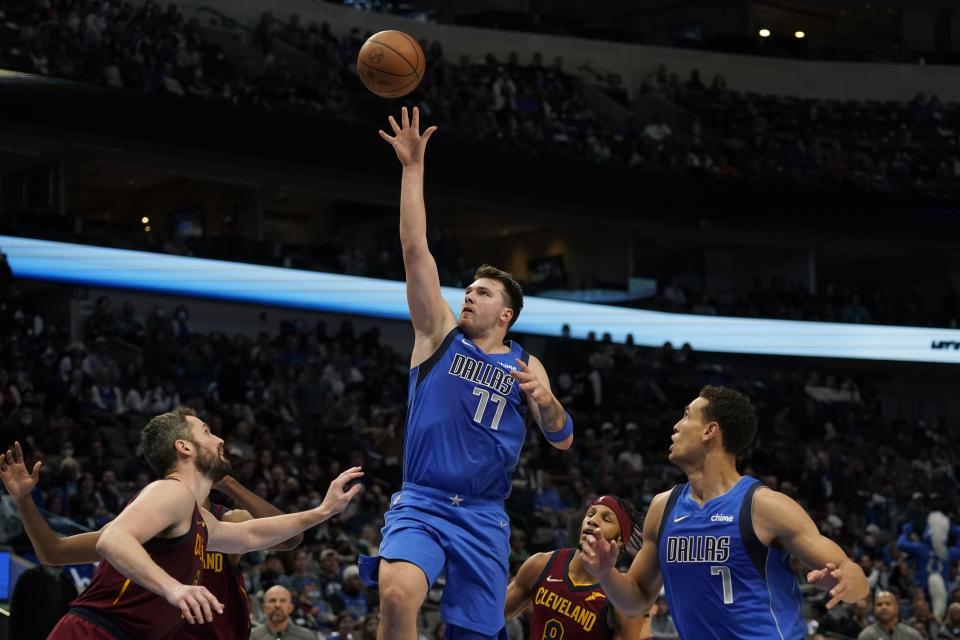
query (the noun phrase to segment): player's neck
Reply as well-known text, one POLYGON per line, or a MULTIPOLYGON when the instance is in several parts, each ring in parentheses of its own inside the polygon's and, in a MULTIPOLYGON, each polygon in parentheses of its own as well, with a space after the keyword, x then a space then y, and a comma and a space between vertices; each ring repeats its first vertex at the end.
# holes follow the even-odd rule
POLYGON ((191 467, 181 466, 167 476, 169 478, 173 478, 182 482, 187 485, 194 494, 198 504, 204 504, 208 499, 213 483, 212 479, 208 476, 191 467))
POLYGON ((487 355, 509 353, 510 347, 504 343, 505 335, 493 334, 482 334, 475 336, 466 336, 482 351, 487 355))
POLYGON ((596 578, 587 572, 582 563, 581 551, 576 549, 569 565, 569 578, 574 584, 579 585, 593 584, 597 582, 596 578))
POLYGON ((724 494, 734 487, 742 476, 737 470, 735 463, 725 456, 721 457, 708 455, 700 467, 690 470, 685 470, 691 489, 691 496, 701 504, 711 499, 724 494))

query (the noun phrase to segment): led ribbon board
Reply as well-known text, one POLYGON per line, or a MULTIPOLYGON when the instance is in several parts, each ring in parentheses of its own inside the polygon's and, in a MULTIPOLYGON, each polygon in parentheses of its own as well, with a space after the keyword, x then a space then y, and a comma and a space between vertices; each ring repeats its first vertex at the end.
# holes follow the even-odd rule
MULTIPOLYGON (((391 319, 409 319, 403 282, 117 249, 0 235, 0 250, 5 252, 16 277, 109 288, 129 289, 391 319)), ((585 338, 591 330, 599 336, 608 331, 615 342, 623 342, 630 333, 638 345, 655 347, 668 341, 677 346, 688 343, 698 351, 783 356, 801 356, 960 364, 960 330, 738 318, 666 313, 532 297, 527 297, 515 330, 528 334, 560 336, 563 324, 569 324, 573 338, 585 338)), ((442 295, 456 312, 461 308, 463 291, 445 286, 442 295)))

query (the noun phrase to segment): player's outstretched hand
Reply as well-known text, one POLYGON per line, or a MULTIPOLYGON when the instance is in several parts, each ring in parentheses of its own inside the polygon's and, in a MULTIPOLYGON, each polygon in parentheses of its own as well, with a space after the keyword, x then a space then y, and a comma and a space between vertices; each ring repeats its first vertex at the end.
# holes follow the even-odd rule
POLYGON ((544 386, 539 378, 535 374, 530 371, 528 364, 524 362, 520 359, 516 359, 519 369, 511 371, 511 376, 519 381, 521 390, 536 403, 539 407, 549 407, 554 401, 553 394, 544 386))
POLYGON ((581 558, 583 565, 589 573, 599 580, 614 569, 620 548, 615 541, 610 541, 591 532, 586 534, 581 549, 581 558))
POLYGON ((419 128, 419 110, 416 106, 412 108, 412 121, 409 116, 407 107, 403 107, 401 111, 401 121, 400 125, 392 115, 387 118, 394 133, 394 137, 379 129, 379 135, 393 146, 399 160, 404 167, 422 164, 424 159, 426 143, 437 129, 436 125, 429 127, 421 134, 419 128))
POLYGON ((0 456, 0 478, 9 495, 16 501, 28 498, 39 479, 39 473, 43 462, 37 461, 34 466, 32 472, 28 471, 24 461, 23 453, 19 442, 15 442, 14 447, 0 456))
POLYGON ((317 508, 329 512, 329 515, 336 515, 342 512, 353 498, 362 490, 363 486, 359 483, 350 488, 345 490, 346 485, 364 475, 360 467, 353 467, 343 472, 331 482, 327 493, 322 504, 317 508))
POLYGON ((832 608, 843 600, 856 576, 845 576, 843 570, 838 568, 836 564, 828 562, 824 568, 811 571, 807 574, 807 581, 823 591, 827 592, 831 597, 826 606, 828 609, 832 608))
POLYGON ((212 593, 205 587, 179 584, 166 595, 167 602, 180 610, 184 619, 190 624, 201 624, 205 622, 213 622, 213 613, 222 614, 224 607, 212 593))

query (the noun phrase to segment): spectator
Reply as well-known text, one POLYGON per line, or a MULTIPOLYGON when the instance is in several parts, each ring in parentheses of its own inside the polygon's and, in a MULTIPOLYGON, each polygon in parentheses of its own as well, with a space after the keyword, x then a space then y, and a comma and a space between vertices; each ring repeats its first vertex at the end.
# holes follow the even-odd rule
POLYGON ((905 624, 899 622, 899 602, 896 596, 888 591, 879 591, 875 596, 874 610, 877 621, 863 630, 858 636, 858 640, 924 640, 923 636, 916 630, 905 624))
POLYGON ((287 640, 316 640, 316 634, 291 622, 290 615, 293 610, 292 598, 289 590, 282 586, 276 584, 265 592, 262 601, 263 612, 266 616, 266 622, 252 630, 249 640, 272 640, 276 638, 283 638, 287 640))
POLYGON ((669 607, 664 596, 658 596, 656 603, 657 609, 651 620, 651 629, 654 639, 671 640, 679 640, 679 635, 675 625, 669 613, 669 607))

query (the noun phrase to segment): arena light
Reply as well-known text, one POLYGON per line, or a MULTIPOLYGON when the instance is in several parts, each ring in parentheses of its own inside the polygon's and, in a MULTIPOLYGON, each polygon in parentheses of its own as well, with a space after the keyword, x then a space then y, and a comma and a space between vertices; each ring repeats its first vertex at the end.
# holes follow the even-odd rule
MULTIPOLYGON (((91 246, 0 235, 0 250, 6 253, 14 275, 21 278, 216 299, 239 302, 408 321, 409 317, 403 282, 91 246)), ((659 346, 669 341, 677 347, 687 342, 698 351, 783 356, 800 356, 960 364, 960 330, 756 319, 666 313, 529 296, 516 326, 517 332, 558 337, 567 323, 573 338, 586 338, 589 332, 610 333, 614 341, 623 343, 630 334, 640 346, 659 346)), ((444 287, 441 294, 456 311, 463 301, 463 290, 444 287)))
POLYGON ((806 36, 805 32, 801 30, 797 30, 794 35, 796 39, 804 39, 806 36))
POLYGON ((150 220, 149 217, 145 216, 144 215, 141 219, 141 223, 145 225, 149 224, 150 220))
POLYGON ((761 28, 758 32, 759 36, 762 38, 766 38, 771 37, 772 33, 769 29, 765 28, 761 28))

